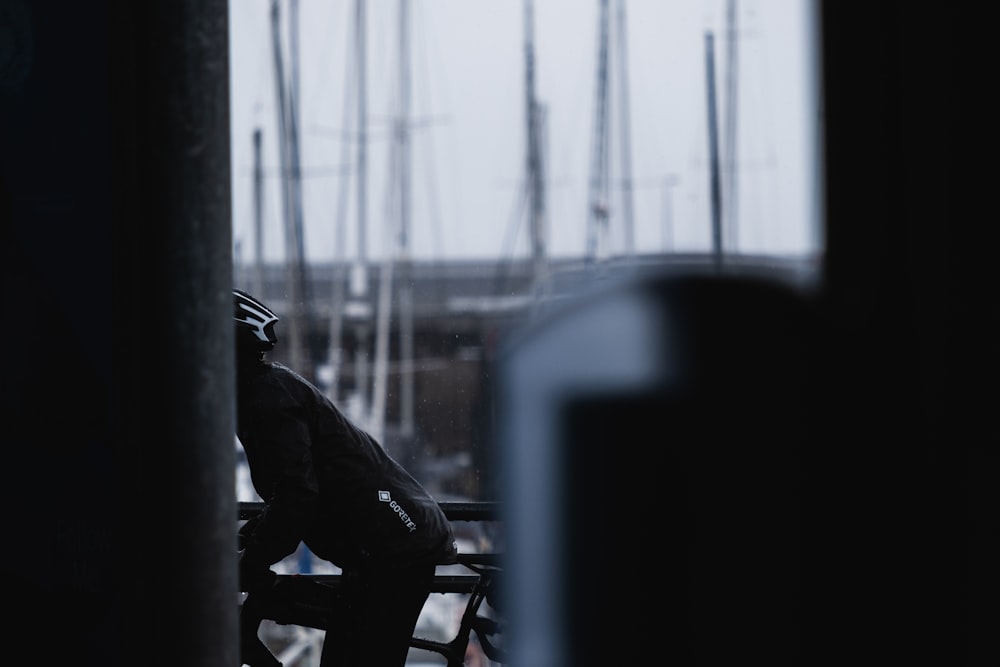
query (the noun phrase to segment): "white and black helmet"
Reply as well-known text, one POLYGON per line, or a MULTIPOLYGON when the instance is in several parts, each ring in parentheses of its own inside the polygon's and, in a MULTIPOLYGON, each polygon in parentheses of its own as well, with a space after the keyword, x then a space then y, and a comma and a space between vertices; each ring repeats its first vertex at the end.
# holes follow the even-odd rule
POLYGON ((237 344, 244 349, 248 349, 263 352, 273 349, 277 340, 274 327, 279 318, 273 312, 254 297, 241 290, 234 289, 234 320, 236 327, 237 344))

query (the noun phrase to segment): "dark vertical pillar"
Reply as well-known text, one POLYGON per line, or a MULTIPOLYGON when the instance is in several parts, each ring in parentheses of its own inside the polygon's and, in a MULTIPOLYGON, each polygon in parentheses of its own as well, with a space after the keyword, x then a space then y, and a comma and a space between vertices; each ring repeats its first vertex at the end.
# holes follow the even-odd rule
POLYGON ((122 664, 234 666, 238 662, 236 613, 233 370, 231 355, 231 263, 228 8, 225 0, 137 3, 111 2, 109 115, 113 151, 111 175, 114 288, 115 474, 120 539, 116 553, 116 580, 120 605, 118 654, 122 664))
POLYGON ((0 3, 0 279, 4 359, 0 382, 0 447, 4 477, 0 497, 5 517, 0 534, 0 579, 4 582, 5 636, 2 658, 6 664, 57 663, 72 656, 78 664, 110 664, 117 609, 113 586, 115 534, 110 520, 115 506, 109 411, 112 388, 110 321, 111 258, 107 142, 107 6, 103 3, 53 2, 43 10, 25 0, 5 0, 0 3))
POLYGON ((5 611, 15 624, 4 647, 3 662, 120 665, 237 665, 234 456, 232 400, 228 33, 226 0, 79 3, 0 1, 0 257, 5 359, 3 374, 3 538, 0 559, 5 611))
POLYGON ((963 104, 961 82, 977 82, 981 59, 965 56, 970 41, 960 29, 976 20, 963 6, 920 7, 911 4, 822 2, 821 6, 826 174, 826 297, 838 344, 830 359, 841 380, 830 400, 839 417, 817 434, 816 448, 829 456, 822 467, 827 493, 816 501, 816 545, 823 544, 823 563, 811 580, 816 605, 802 617, 816 619, 811 640, 834 663, 862 651, 876 661, 990 665, 997 662, 996 627, 997 555, 996 524, 998 462, 994 391, 982 389, 996 373, 996 300, 979 297, 980 272, 991 268, 972 256, 989 224, 969 204, 981 201, 964 169, 974 168, 984 126, 963 104), (856 630, 846 634, 831 623, 849 617, 856 630))

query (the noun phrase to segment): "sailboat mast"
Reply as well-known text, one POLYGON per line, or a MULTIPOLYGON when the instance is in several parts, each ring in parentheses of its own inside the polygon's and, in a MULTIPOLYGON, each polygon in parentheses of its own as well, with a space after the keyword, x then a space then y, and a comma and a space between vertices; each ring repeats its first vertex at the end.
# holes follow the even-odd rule
POLYGON ((737 170, 736 166, 738 145, 737 141, 738 127, 738 49, 736 0, 727 0, 726 27, 726 106, 725 123, 726 131, 724 139, 725 155, 725 193, 723 198, 725 229, 724 241, 728 252, 732 252, 736 250, 738 238, 738 207, 737 170))
POLYGON ((253 173, 254 219, 254 244, 253 293, 263 296, 263 186, 262 131, 258 126, 253 133, 254 165, 253 173))
POLYGON ((372 405, 369 396, 369 367, 368 344, 370 329, 369 314, 367 228, 368 177, 367 156, 368 139, 367 132, 367 23, 365 10, 367 0, 355 0, 355 30, 356 48, 355 55, 357 70, 357 155, 357 254, 352 266, 349 278, 351 300, 362 306, 359 310, 365 314, 358 318, 355 327, 355 376, 356 394, 361 400, 360 412, 365 415, 366 407, 372 405))
POLYGON ((290 78, 290 89, 288 99, 288 137, 291 172, 292 207, 295 239, 292 267, 293 280, 297 283, 297 299, 291 303, 291 311, 299 323, 298 329, 300 341, 299 348, 302 357, 295 369, 311 381, 315 381, 314 357, 310 335, 311 301, 309 293, 308 266, 305 250, 299 124, 300 77, 299 72, 299 0, 290 0, 289 24, 290 78))
POLYGON ((298 273, 298 244, 296 225, 295 201, 291 190, 290 179, 292 159, 289 138, 289 107, 285 95, 286 89, 282 51, 280 11, 280 0, 272 0, 271 9, 271 28, 278 116, 279 159, 281 172, 281 188, 283 207, 283 220, 285 233, 286 271, 286 287, 288 295, 288 320, 286 337, 288 341, 289 363, 296 369, 304 368, 298 305, 300 301, 298 273))
POLYGON ((590 261, 603 254, 605 237, 607 232, 609 208, 608 159, 607 105, 608 97, 608 0, 599 0, 598 49, 596 82, 594 128, 592 137, 590 183, 589 193, 586 259, 590 261))
MULTIPOLYGON (((366 32, 367 34, 365 11, 366 0, 356 0, 355 7, 356 28, 355 33, 356 44, 357 84, 357 195, 357 229, 358 247, 357 258, 363 272, 366 268, 367 256, 367 109, 366 32)), ((362 287, 358 284, 358 291, 367 287, 366 279, 362 287)))
POLYGON ((622 199, 622 220, 624 231, 624 249, 626 256, 631 256, 635 251, 634 231, 633 184, 630 130, 630 102, 629 93, 627 27, 625 13, 625 0, 618 0, 617 13, 618 76, 620 148, 622 199))
POLYGON ((388 366, 389 356, 389 322, 391 315, 391 299, 395 268, 399 269, 399 333, 400 405, 401 433, 405 447, 413 433, 412 321, 412 293, 409 283, 408 249, 410 236, 410 159, 409 126, 410 85, 408 68, 409 58, 409 20, 407 0, 399 0, 398 23, 399 50, 398 57, 399 108, 395 123, 394 140, 397 192, 396 225, 390 224, 390 244, 382 265, 376 323, 376 355, 371 417, 372 432, 380 440, 385 428, 388 366))
MULTIPOLYGON (((354 7, 354 27, 348 33, 348 48, 346 60, 345 91, 343 97, 343 125, 350 140, 341 141, 341 164, 348 164, 354 151, 357 200, 357 247, 355 252, 346 254, 348 187, 349 178, 341 179, 338 190, 335 224, 334 270, 331 275, 332 296, 328 356, 330 383, 327 394, 335 402, 339 400, 341 368, 345 362, 344 323, 349 297, 359 314, 367 312, 365 308, 358 308, 355 300, 367 297, 366 244, 365 236, 366 226, 367 183, 366 152, 367 144, 365 115, 366 117, 365 0, 356 0, 354 7), (353 108, 357 117, 350 116, 353 108)), ((367 389, 365 381, 367 362, 366 346, 367 328, 362 318, 354 325, 355 353, 354 393, 360 400, 353 405, 363 404, 367 389)), ((365 406, 360 405, 360 413, 364 414, 365 406)))
POLYGON ((706 63, 706 80, 708 119, 707 118, 709 148, 712 237, 712 250, 715 260, 716 267, 721 267, 723 249, 722 244, 719 163, 719 155, 717 132, 717 119, 715 85, 714 36, 708 31, 705 35, 706 63))
POLYGON ((399 63, 400 75, 400 119, 399 123, 400 159, 400 191, 399 294, 399 325, 400 433, 404 447, 408 447, 414 435, 413 314, 413 301, 410 259, 410 246, 412 242, 411 215, 411 168, 410 113, 411 98, 409 64, 410 60, 409 0, 400 0, 400 24, 399 29, 400 51, 399 63))
POLYGON ((526 147, 531 239, 531 249, 533 265, 533 276, 535 291, 540 294, 547 279, 546 248, 547 225, 545 217, 545 185, 541 146, 541 129, 542 113, 535 94, 534 10, 532 0, 524 0, 525 66, 525 87, 527 139, 526 147))

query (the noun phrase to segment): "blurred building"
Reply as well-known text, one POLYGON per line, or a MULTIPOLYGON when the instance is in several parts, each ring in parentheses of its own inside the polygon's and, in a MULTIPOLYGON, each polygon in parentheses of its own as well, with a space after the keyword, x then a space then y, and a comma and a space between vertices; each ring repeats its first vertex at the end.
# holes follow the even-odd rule
MULTIPOLYGON (((378 317, 388 317, 384 388, 384 422, 378 440, 432 491, 476 499, 495 499, 492 405, 493 365, 497 348, 506 337, 564 303, 615 281, 649 273, 715 271, 713 258, 705 254, 650 254, 593 264, 580 258, 549 260, 544 282, 537 279, 537 265, 528 258, 512 261, 484 261, 410 262, 394 272, 388 312, 378 315, 379 272, 368 269, 363 285, 348 286, 351 267, 331 262, 306 266, 297 292, 303 295, 298 309, 289 301, 289 268, 283 263, 235 265, 234 285, 257 293, 282 319, 278 326, 279 344, 269 358, 289 365, 324 389, 352 419, 372 430, 371 411, 377 400, 378 317), (298 341, 288 339, 297 331, 298 341)), ((805 286, 817 276, 816 264, 808 259, 737 257, 726 260, 725 272, 732 274, 768 272, 775 278, 805 286)))

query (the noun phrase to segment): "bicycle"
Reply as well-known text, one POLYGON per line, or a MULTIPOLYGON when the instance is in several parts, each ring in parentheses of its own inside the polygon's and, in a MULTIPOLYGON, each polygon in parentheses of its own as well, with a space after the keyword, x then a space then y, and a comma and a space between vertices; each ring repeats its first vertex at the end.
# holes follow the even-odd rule
MULTIPOLYGON (((275 586, 264 596, 257 594, 247 595, 240 608, 241 663, 253 667, 282 667, 282 663, 274 656, 258 637, 259 624, 266 619, 285 625, 296 625, 325 631, 332 611, 333 588, 340 584, 340 575, 291 575, 278 575, 275 586)), ((413 636, 410 647, 436 652, 446 659, 448 667, 462 667, 473 632, 486 655, 492 661, 506 663, 506 652, 502 646, 503 621, 483 613, 482 604, 486 603, 495 611, 499 612, 499 578, 502 572, 498 554, 459 554, 459 563, 477 574, 473 575, 436 575, 432 592, 469 594, 456 636, 447 642, 413 636)))

